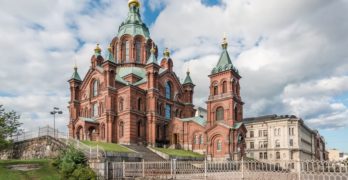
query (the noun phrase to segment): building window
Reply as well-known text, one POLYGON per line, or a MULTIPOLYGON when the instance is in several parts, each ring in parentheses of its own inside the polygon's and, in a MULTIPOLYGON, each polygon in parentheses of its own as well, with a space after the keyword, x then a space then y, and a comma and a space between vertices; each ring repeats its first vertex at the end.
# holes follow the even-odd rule
POLYGON ((221 151, 222 149, 222 145, 221 140, 218 140, 217 145, 217 151, 221 151))
POLYGON ((263 152, 260 152, 259 155, 259 159, 263 159, 263 152))
POLYGON ((290 139, 289 142, 290 147, 294 146, 293 145, 293 139, 290 139))
POLYGON ((172 91, 170 82, 169 81, 166 83, 165 90, 166 91, 165 94, 167 99, 171 99, 172 94, 171 96, 172 93, 170 92, 172 91))
POLYGON ((93 92, 93 97, 99 96, 98 95, 98 91, 99 83, 96 79, 93 83, 93 90, 92 94, 93 92))
POLYGON ((235 106, 234 111, 234 120, 238 121, 238 111, 237 106, 235 106))
POLYGON ((165 111, 165 118, 168 120, 170 120, 171 116, 171 106, 168 104, 166 104, 165 111))
POLYGON ((280 152, 276 152, 276 159, 280 159, 280 152))
POLYGON ((204 139, 203 135, 200 135, 200 144, 203 144, 204 140, 204 139))
POLYGON ((294 128, 292 127, 290 128, 289 129, 289 134, 290 136, 294 136, 294 128))
POLYGON ((167 126, 165 124, 163 127, 163 137, 164 141, 166 138, 166 134, 167 126))
POLYGON ((254 149, 254 142, 250 142, 250 149, 254 149))
POLYGON ((259 133, 259 137, 262 137, 262 130, 259 130, 258 133, 259 133))
POLYGON ((194 144, 198 144, 198 136, 196 134, 194 137, 194 144))
POLYGON ((290 152, 290 158, 292 161, 293 157, 293 152, 290 152))
POLYGON ((141 42, 140 41, 136 41, 135 45, 136 53, 136 61, 137 63, 141 63, 141 42))
POLYGON ((123 98, 120 98, 119 101, 119 110, 120 112, 123 111, 123 102, 124 104, 123 98))
POLYGON ((280 142, 281 141, 277 140, 275 142, 275 147, 279 148, 280 146, 280 142))
POLYGON ((265 159, 269 158, 267 156, 267 152, 264 152, 264 159, 265 159))
POLYGON ((280 136, 281 132, 280 128, 278 128, 278 134, 276 135, 280 136))
POLYGON ((93 117, 98 117, 99 113, 98 108, 98 104, 96 103, 94 104, 93 105, 93 117))
POLYGON ((122 122, 120 122, 119 129, 119 136, 122 137, 124 136, 124 123, 122 122))
POLYGON ((223 89, 222 87, 223 90, 223 93, 227 93, 227 82, 225 80, 222 84, 223 89))
POLYGON ((268 136, 268 131, 266 130, 263 131, 263 136, 266 137, 268 136))
POLYGON ((254 131, 250 131, 250 138, 253 138, 254 136, 254 131))
POLYGON ((216 85, 214 85, 213 90, 213 95, 218 95, 218 86, 216 85))
POLYGON ((250 152, 250 157, 253 158, 254 158, 254 153, 252 152, 250 152))
POLYGON ((138 121, 137 126, 137 136, 140 137, 141 135, 141 121, 138 121))
POLYGON ((224 120, 224 109, 222 107, 218 107, 216 110, 216 120, 219 121, 220 120, 224 120))
POLYGON ((140 97, 138 100, 138 108, 137 106, 138 111, 141 111, 142 101, 142 99, 140 97))

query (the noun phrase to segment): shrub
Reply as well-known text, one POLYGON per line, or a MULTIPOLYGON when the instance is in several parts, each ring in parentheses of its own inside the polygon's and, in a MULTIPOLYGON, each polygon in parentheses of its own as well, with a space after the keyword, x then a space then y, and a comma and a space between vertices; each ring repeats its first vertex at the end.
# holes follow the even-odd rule
POLYGON ((66 150, 62 151, 58 157, 52 162, 52 165, 59 169, 61 177, 61 179, 82 180, 91 180, 96 179, 96 175, 93 171, 93 170, 89 168, 87 164, 87 160, 84 154, 81 152, 72 147, 68 147, 66 150))

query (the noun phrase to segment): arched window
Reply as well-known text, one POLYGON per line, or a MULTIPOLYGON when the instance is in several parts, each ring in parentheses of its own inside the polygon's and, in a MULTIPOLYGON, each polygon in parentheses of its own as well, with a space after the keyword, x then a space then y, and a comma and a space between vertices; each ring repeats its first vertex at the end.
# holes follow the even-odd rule
POLYGON ((120 112, 123 111, 123 105, 124 101, 123 103, 123 98, 120 98, 119 101, 119 110, 120 112))
POLYGON ((198 136, 196 134, 194 137, 194 144, 198 144, 198 136))
POLYGON ((125 41, 124 43, 123 41, 122 48, 122 60, 123 64, 125 62, 129 62, 129 41, 125 41))
POLYGON ((119 127, 119 137, 123 137, 124 135, 124 123, 122 122, 120 122, 119 127))
POLYGON ((222 84, 223 93, 227 93, 227 82, 225 80, 222 84))
POLYGON ((167 99, 171 99, 172 95, 172 88, 170 82, 168 81, 165 86, 165 92, 166 90, 165 94, 167 99))
POLYGON ((219 120, 224 120, 224 111, 223 107, 218 107, 216 110, 216 118, 217 122, 219 120))
POLYGON ((98 91, 99 83, 96 79, 93 83, 93 93, 92 91, 93 97, 99 96, 98 95, 98 91))
POLYGON ((135 45, 136 55, 136 61, 137 63, 141 63, 141 42, 140 41, 136 41, 135 45))
POLYGON ((222 149, 222 144, 221 140, 218 140, 217 143, 217 151, 221 151, 222 149))
POLYGON ((138 100, 138 108, 137 106, 138 111, 141 111, 142 101, 142 99, 140 97, 138 100))
POLYGON ((138 121, 137 126, 137 136, 140 137, 141 135, 141 121, 138 121))
POLYGON ((213 90, 213 95, 218 95, 218 86, 216 85, 214 85, 213 90))
POLYGON ((179 117, 179 109, 176 109, 175 113, 175 117, 179 117))

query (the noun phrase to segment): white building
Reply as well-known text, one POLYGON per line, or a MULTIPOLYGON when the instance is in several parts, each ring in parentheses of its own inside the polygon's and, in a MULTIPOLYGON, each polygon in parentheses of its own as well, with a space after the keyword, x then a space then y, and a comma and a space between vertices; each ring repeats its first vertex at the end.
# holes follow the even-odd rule
MULTIPOLYGON (((302 119, 300 119, 295 116, 287 116, 267 115, 269 116, 264 116, 252 118, 247 118, 243 121, 247 129, 246 143, 247 151, 246 156, 258 160, 271 160, 276 162, 277 160, 281 161, 288 160, 301 160, 316 159, 317 156, 315 147, 325 148, 325 144, 317 146, 316 143, 322 141, 315 141, 318 132, 312 130, 305 125, 302 119)), ((326 152, 322 150, 317 152, 326 152)))

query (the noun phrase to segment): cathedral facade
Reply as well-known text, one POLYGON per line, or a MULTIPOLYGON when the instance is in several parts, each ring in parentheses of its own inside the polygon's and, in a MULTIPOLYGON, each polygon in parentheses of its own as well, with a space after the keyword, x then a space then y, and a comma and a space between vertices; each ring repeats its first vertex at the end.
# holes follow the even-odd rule
POLYGON ((206 116, 196 115, 196 111, 193 101, 194 90, 195 86, 190 76, 190 72, 187 72, 185 80, 181 82, 173 70, 173 61, 167 48, 161 57, 158 52, 157 46, 150 36, 149 29, 142 21, 139 11, 140 3, 136 0, 130 0, 128 17, 120 26, 117 34, 112 40, 109 47, 106 51, 106 55, 102 56, 102 49, 97 45, 91 58, 91 66, 85 77, 81 79, 75 66, 74 72, 69 82, 70 86, 71 98, 69 103, 70 119, 68 127, 70 137, 82 140, 100 141, 124 144, 133 144, 184 149, 198 152, 204 154, 210 159, 238 159, 244 154, 246 129, 242 121, 243 117, 243 104, 240 94, 239 81, 241 77, 237 69, 233 66, 227 50, 228 43, 225 38, 222 44, 222 52, 217 65, 213 67, 210 76, 210 93, 207 98, 206 116))

